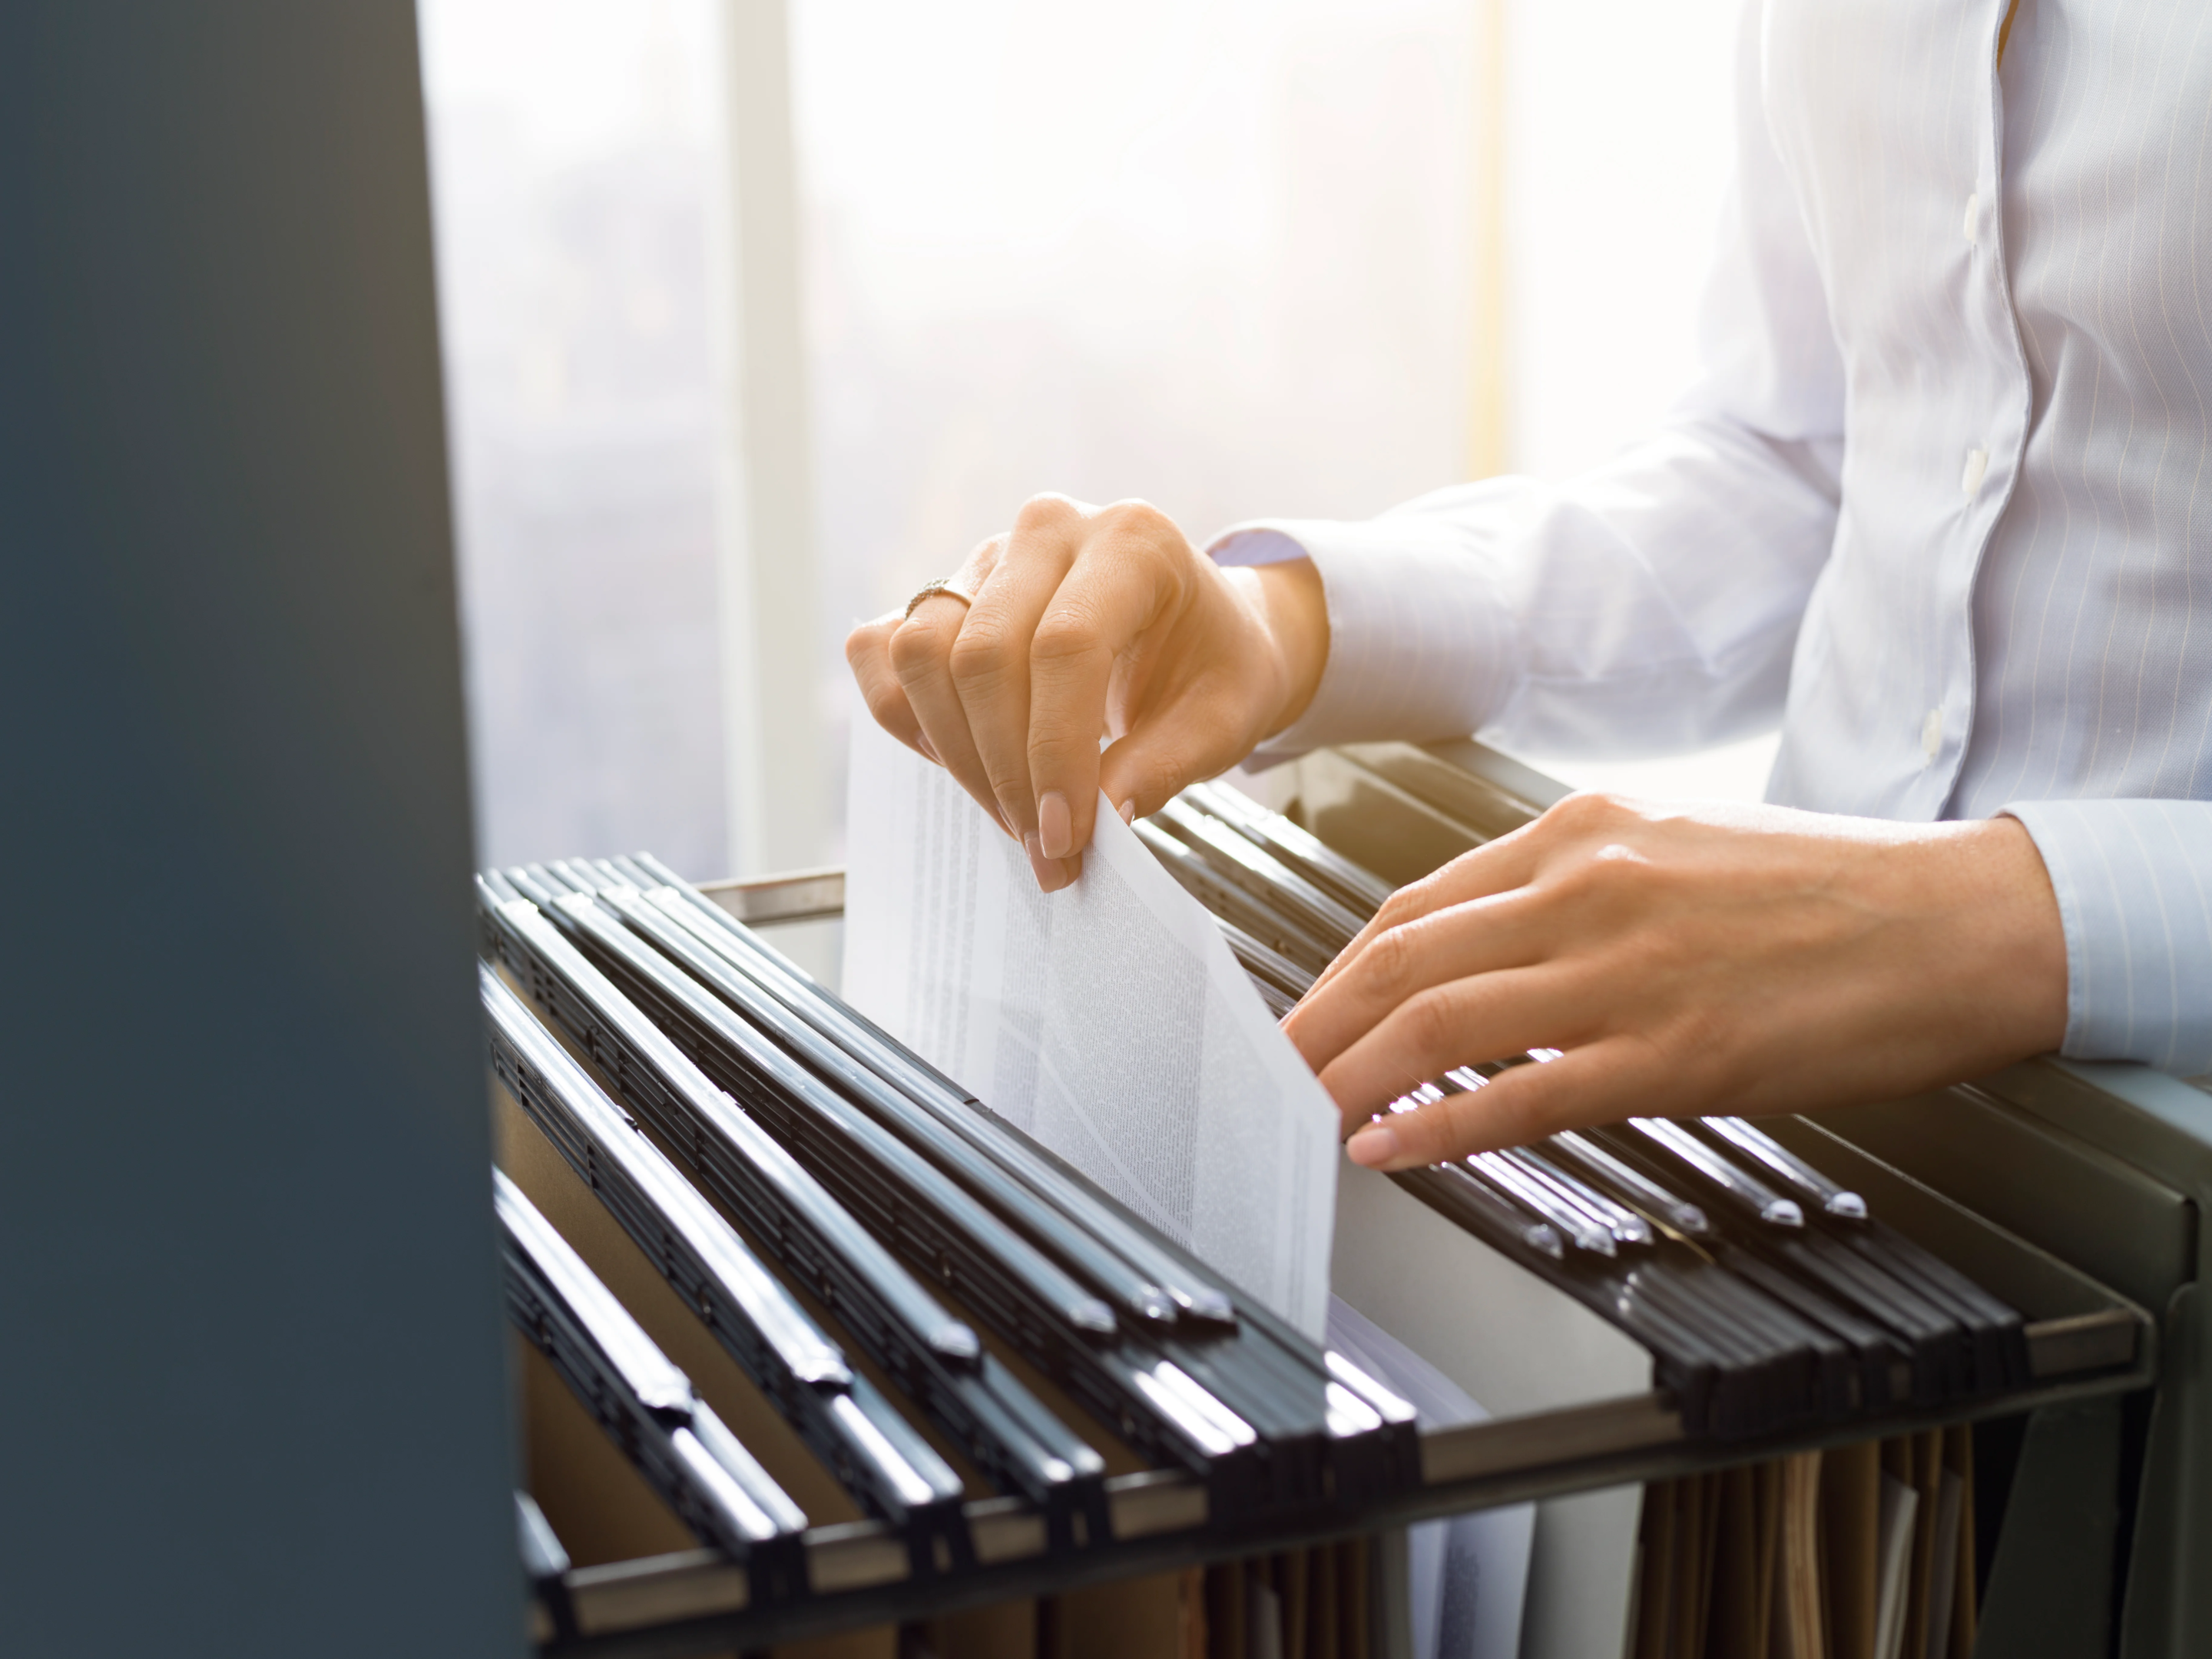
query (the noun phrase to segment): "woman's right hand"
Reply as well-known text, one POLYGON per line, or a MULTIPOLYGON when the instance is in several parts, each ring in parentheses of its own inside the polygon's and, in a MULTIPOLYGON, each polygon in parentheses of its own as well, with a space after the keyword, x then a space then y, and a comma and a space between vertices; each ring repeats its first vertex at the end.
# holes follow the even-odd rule
POLYGON ((1170 519, 1141 501, 1092 507, 1058 495, 1039 495, 1024 505, 1012 530, 980 545, 951 580, 975 602, 941 593, 860 626, 847 639, 847 655, 872 715, 890 732, 945 767, 1024 845, 1043 890, 1063 887, 1079 873, 1101 789, 1125 818, 1155 811, 1185 785, 1225 770, 1304 713, 1325 664, 1329 634, 1319 576, 1309 561, 1224 570, 1197 550, 1170 519))

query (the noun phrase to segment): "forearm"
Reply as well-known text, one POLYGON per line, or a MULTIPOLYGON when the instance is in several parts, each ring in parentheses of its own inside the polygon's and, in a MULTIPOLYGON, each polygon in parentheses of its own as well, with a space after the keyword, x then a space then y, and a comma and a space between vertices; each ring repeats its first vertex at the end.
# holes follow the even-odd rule
POLYGON ((1834 533, 1832 447, 1766 440, 1717 416, 1682 418, 1603 467, 1558 484, 1512 477, 1438 492, 1367 521, 1264 520, 1224 533, 1210 549, 1223 562, 1304 554, 1320 576, 1328 624, 1328 657, 1303 718, 1271 738, 1267 752, 1285 756, 1334 742, 1391 738, 1419 740, 1481 730, 1551 751, 1598 748, 1683 749, 1742 734, 1778 714, 1800 617, 1834 533))
POLYGON ((1322 578, 1310 560, 1296 559, 1259 568, 1231 568, 1225 573, 1231 590, 1275 647, 1283 689, 1279 708, 1266 727, 1269 737, 1297 723, 1311 703, 1329 658, 1330 629, 1322 578))

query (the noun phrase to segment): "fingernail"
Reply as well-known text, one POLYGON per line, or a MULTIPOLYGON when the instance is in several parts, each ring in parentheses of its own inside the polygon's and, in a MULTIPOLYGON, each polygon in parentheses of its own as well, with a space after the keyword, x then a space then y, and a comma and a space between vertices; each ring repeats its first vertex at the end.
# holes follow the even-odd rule
POLYGON ((1046 860, 1041 852, 1039 836, 1035 831, 1023 836, 1023 844, 1031 864, 1033 874, 1042 891, 1049 894, 1066 884, 1057 861, 1046 860))
POLYGON ((1346 1145, 1346 1152, 1352 1161, 1364 1167, 1376 1168, 1396 1158, 1400 1151, 1398 1137, 1391 1128, 1379 1125, 1371 1125, 1357 1133, 1346 1145))
POLYGON ((1133 798, 1122 801, 1118 809, 1119 814, 1125 824, 1133 824, 1135 813, 1133 798))
POLYGON ((925 733, 917 732, 916 744, 920 750, 933 763, 942 764, 939 756, 925 733))
POLYGON ((1065 795, 1056 790, 1048 790, 1040 797, 1037 805, 1040 844, 1043 857, 1054 860, 1066 858, 1073 850, 1072 819, 1065 795))

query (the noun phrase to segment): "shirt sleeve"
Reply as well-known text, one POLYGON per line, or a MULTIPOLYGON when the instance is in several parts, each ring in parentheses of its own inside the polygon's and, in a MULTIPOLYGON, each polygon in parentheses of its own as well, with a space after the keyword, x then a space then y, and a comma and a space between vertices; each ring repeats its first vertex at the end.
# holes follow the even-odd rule
POLYGON ((1304 553, 1322 575, 1331 633, 1328 657, 1313 702, 1298 721, 1262 748, 1263 763, 1335 742, 1388 738, 1417 740, 1481 732, 1504 743, 1558 752, 1656 752, 1713 743, 1753 732, 1779 716, 1799 622, 1835 534, 1842 451, 1844 383, 1826 302, 1794 192, 1769 137, 1760 100, 1756 6, 1748 6, 1738 54, 1736 173, 1700 318, 1701 378, 1658 433, 1601 467, 1558 483, 1512 477, 1439 490, 1368 521, 1262 520, 1231 527, 1208 548, 1224 563, 1265 562, 1304 553))
POLYGON ((2136 799, 2016 802, 2002 809, 2026 826, 2042 856, 2057 900, 2067 945, 2069 1018, 2062 1052, 2070 1059, 2133 1060, 2185 1077, 2212 1071, 2212 802, 2136 799))

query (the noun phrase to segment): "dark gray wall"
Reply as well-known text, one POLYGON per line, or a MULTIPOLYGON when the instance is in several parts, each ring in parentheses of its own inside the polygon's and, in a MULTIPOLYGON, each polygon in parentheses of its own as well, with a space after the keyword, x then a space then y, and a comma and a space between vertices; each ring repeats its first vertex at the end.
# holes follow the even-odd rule
POLYGON ((491 1654, 520 1646, 507 1420, 471 968, 467 792, 417 62, 410 2, 6 0, 0 9, 0 1650, 13 1654, 491 1654))

